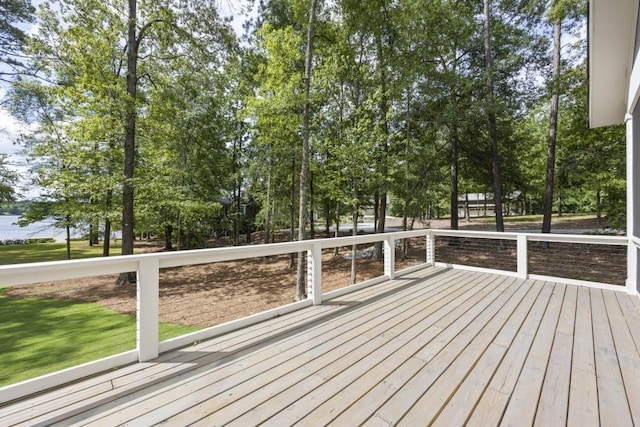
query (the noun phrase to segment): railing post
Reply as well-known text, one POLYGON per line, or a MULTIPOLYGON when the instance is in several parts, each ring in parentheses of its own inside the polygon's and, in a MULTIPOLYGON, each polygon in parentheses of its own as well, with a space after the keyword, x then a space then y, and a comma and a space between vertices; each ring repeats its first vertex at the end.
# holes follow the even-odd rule
POLYGON ((157 358, 159 353, 158 347, 159 339, 159 263, 158 258, 154 257, 140 259, 137 275, 137 344, 138 358, 140 362, 151 360, 157 358))
POLYGON ((427 263, 433 266, 435 263, 435 237, 432 231, 428 231, 425 237, 426 239, 426 263, 427 263))
POLYGON ((386 236, 384 243, 384 275, 389 277, 392 281, 395 277, 395 238, 392 236, 386 236))
POLYGON ((640 293, 640 287, 638 284, 638 269, 640 246, 640 242, 633 236, 629 238, 627 245, 627 276, 625 281, 627 293, 632 295, 636 295, 640 293))
POLYGON ((524 279, 528 278, 528 242, 526 234, 517 234, 517 274, 519 278, 524 279))
POLYGON ((307 291, 308 297, 313 301, 313 305, 320 305, 322 302, 322 288, 321 284, 322 280, 322 249, 320 243, 314 243, 311 250, 308 251, 307 256, 307 281, 308 286, 307 291))

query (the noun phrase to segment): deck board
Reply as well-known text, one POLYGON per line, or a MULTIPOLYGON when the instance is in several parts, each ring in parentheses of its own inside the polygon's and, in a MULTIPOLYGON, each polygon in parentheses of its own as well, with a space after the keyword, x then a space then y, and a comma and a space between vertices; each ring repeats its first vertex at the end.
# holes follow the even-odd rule
POLYGON ((533 425, 539 400, 555 334, 566 288, 566 285, 556 285, 551 296, 549 303, 537 331, 529 353, 501 421, 501 426, 533 425))
MULTIPOLYGON (((633 402, 640 401, 640 355, 635 345, 629 329, 626 327, 626 323, 619 305, 616 296, 606 292, 603 296, 609 318, 612 333, 627 399, 628 401, 633 402)), ((631 415, 635 425, 640 425, 640 408, 635 405, 630 405, 631 415)))
POLYGON ((480 399, 469 420, 469 425, 485 426, 499 424, 528 355, 536 333, 548 304, 553 290, 553 286, 545 285, 539 294, 532 308, 513 341, 492 379, 480 399))
POLYGON ((485 284, 481 292, 476 292, 462 304, 451 310, 439 319, 433 319, 433 323, 429 325, 425 322, 418 324, 417 336, 408 340, 401 336, 396 343, 397 349, 391 352, 388 358, 367 370, 364 375, 353 380, 348 370, 345 374, 343 380, 337 386, 338 392, 303 419, 303 425, 314 425, 323 420, 327 421, 325 414, 330 413, 333 417, 342 416, 335 420, 335 424, 340 424, 345 418, 350 420, 365 419, 371 414, 369 408, 375 403, 371 400, 382 399, 389 395, 388 390, 396 390, 413 366, 419 367, 422 363, 415 358, 414 354, 425 346, 434 346, 441 347, 446 338, 443 334, 447 332, 447 327, 462 319, 469 309, 483 299, 489 297, 502 282, 496 281, 485 284), (357 401, 359 396, 367 397, 362 401, 357 401), (341 414, 345 409, 349 409, 345 414, 341 414))
POLYGON ((314 373, 323 379, 322 386, 310 388, 304 383, 299 383, 285 390, 268 401, 254 408, 243 417, 238 418, 234 423, 240 425, 248 419, 258 421, 267 419, 270 414, 274 415, 268 422, 274 425, 283 422, 282 418, 297 419, 305 416, 311 407, 305 403, 310 399, 322 404, 318 411, 323 415, 326 423, 326 412, 337 414, 336 410, 327 408, 331 401, 344 402, 345 388, 349 388, 348 395, 352 394, 351 387, 361 389, 370 387, 367 382, 373 372, 373 378, 378 378, 381 370, 396 365, 389 357, 399 357, 412 351, 408 348, 417 344, 419 339, 424 340, 441 329, 432 326, 437 319, 455 309, 453 302, 470 289, 479 291, 479 295, 486 291, 486 283, 477 283, 475 287, 462 289, 428 308, 422 308, 402 325, 394 331, 384 331, 379 338, 385 343, 368 342, 366 347, 359 348, 357 352, 351 352, 344 355, 339 363, 327 366, 314 373), (287 407, 286 413, 277 414, 279 408, 287 407))
POLYGON ((475 365, 466 379, 462 381, 455 393, 435 420, 434 425, 439 426, 461 425, 465 424, 502 360, 540 292, 543 286, 543 282, 534 282, 530 287, 527 293, 504 326, 475 365))
MULTIPOLYGON (((245 385, 248 392, 252 391, 251 384, 244 384, 248 381, 255 382, 255 377, 269 377, 261 374, 270 368, 277 369, 286 369, 285 363, 296 357, 308 357, 307 353, 324 349, 333 337, 338 338, 354 329, 364 330, 361 324, 367 325, 366 321, 380 316, 380 324, 385 318, 385 304, 393 308, 388 302, 411 304, 411 298, 401 293, 394 293, 387 298, 373 303, 373 309, 369 310, 355 309, 340 318, 330 319, 320 328, 306 328, 303 333, 289 339, 250 353, 238 363, 223 369, 212 369, 202 368, 203 374, 198 376, 191 375, 178 382, 156 390, 154 394, 141 395, 141 401, 149 399, 153 402, 144 404, 145 411, 141 413, 132 408, 121 410, 119 406, 128 406, 129 402, 125 399, 111 412, 117 412, 117 418, 104 418, 103 422, 120 422, 120 417, 130 413, 137 417, 144 416, 147 420, 163 419, 168 411, 175 410, 178 414, 181 409, 196 408, 202 403, 215 397, 230 388, 236 387, 235 393, 226 400, 242 397, 242 392, 237 389, 245 385), (245 381, 237 380, 243 377, 250 379, 245 381), (314 343, 313 347, 307 344, 314 343), (326 328, 330 329, 327 333, 326 328)), ((433 287, 421 290, 433 296, 449 290, 441 289, 447 282, 436 278, 433 287)), ((387 318, 394 314, 386 314, 387 318)), ((219 396, 218 401, 225 397, 219 396)), ((342 340, 347 343, 348 338, 342 340)), ((272 369, 271 374, 276 374, 272 369)))
MULTIPOLYGON (((329 363, 338 359, 342 352, 335 352, 336 348, 355 347, 365 344, 373 330, 389 321, 401 320, 398 316, 411 318, 412 310, 417 310, 415 296, 396 294, 383 301, 376 302, 373 307, 364 313, 360 310, 356 310, 335 323, 343 323, 330 330, 308 331, 300 335, 297 340, 290 341, 288 346, 271 348, 253 354, 251 358, 229 375, 229 368, 222 371, 226 378, 218 378, 215 372, 195 384, 186 383, 172 389, 166 389, 161 392, 169 399, 168 406, 154 401, 157 410, 151 413, 144 414, 146 419, 164 419, 166 412, 174 411, 179 414, 172 422, 179 424, 192 422, 214 410, 219 410, 239 400, 241 405, 247 402, 240 398, 252 393, 250 402, 259 402, 259 395, 264 394, 264 388, 271 381, 284 377, 285 387, 309 374, 303 370, 314 360, 322 356, 322 363, 329 363), (190 392, 194 388, 198 391, 197 395, 190 392), (180 413, 181 409, 191 409, 187 412, 180 413), (203 388, 197 389, 200 384, 205 384, 203 388), (396 304, 388 304, 389 300, 396 304), (296 371, 295 367, 303 367, 296 371), (402 310, 408 310, 405 315, 402 310)), ((417 295, 423 292, 434 299, 448 293, 452 290, 437 288, 418 290, 417 295)))
MULTIPOLYGON (((415 320, 416 316, 421 310, 421 304, 422 300, 418 294, 411 294, 409 300, 415 307, 415 313, 405 311, 402 307, 390 311, 387 322, 391 321, 394 327, 390 329, 372 328, 364 333, 356 330, 357 338, 346 337, 345 346, 340 342, 333 346, 330 353, 318 354, 318 359, 308 361, 310 365, 319 367, 328 366, 334 368, 344 366, 356 371, 360 369, 368 369, 370 364, 361 362, 362 358, 372 351, 378 351, 386 342, 403 333, 415 320)), ((262 403, 270 392, 276 393, 287 389, 314 371, 296 370, 291 377, 280 379, 275 383, 264 384, 259 382, 254 386, 255 392, 251 400, 262 403)), ((223 423, 229 421, 250 409, 234 404, 221 410, 221 419, 223 423)), ((171 420, 177 424, 182 424, 185 419, 181 416, 171 420)), ((380 318, 378 313, 375 317, 375 323, 386 320, 380 318)), ((436 307, 446 307, 446 302, 442 301, 436 307)), ((270 373, 266 373, 266 381, 274 377, 270 373)), ((203 420, 205 426, 209 423, 206 416, 203 420)), ((393 351, 398 347, 394 345, 389 348, 393 351)), ((291 367, 291 363, 287 363, 287 367, 291 367)), ((315 376, 312 378, 317 379, 322 377, 315 376)), ((246 401, 239 404, 246 405, 246 401)), ((370 328, 368 323, 365 327, 370 328)))
MULTIPOLYGON (((529 288, 525 283, 518 287, 510 286, 517 291, 513 293, 505 293, 505 303, 499 306, 501 302, 497 300, 482 314, 488 319, 462 351, 456 351, 455 360, 449 363, 432 385, 414 404, 410 410, 401 418, 402 422, 409 425, 418 425, 423 418, 431 419, 435 418, 457 390, 459 386, 467 377, 469 373, 488 348, 506 322, 511 316, 526 294, 529 288)), ((464 331, 472 329, 466 327, 464 331)))
POLYGON ((592 312, 595 360, 600 420, 601 425, 610 425, 614 426, 632 425, 630 410, 622 377, 616 349, 612 334, 608 316, 601 291, 597 289, 590 289, 592 312))
MULTIPOLYGON (((427 346, 414 355, 419 368, 403 386, 387 400, 381 408, 376 411, 375 415, 379 418, 386 420, 400 420, 416 403, 416 399, 420 398, 425 389, 429 389, 452 364, 464 349, 471 344, 477 336, 508 300, 517 287, 513 286, 499 294, 483 300, 486 305, 476 304, 473 309, 468 311, 446 331, 451 332, 452 337, 438 340, 434 346, 427 346)), ((434 410, 429 403, 421 409, 429 411, 434 410)))
MULTIPOLYGON (((318 418, 327 420, 324 414, 331 413, 335 417, 349 406, 353 406, 350 411, 357 411, 359 402, 353 403, 363 392, 377 387, 388 388, 396 388, 395 382, 383 379, 408 360, 420 349, 426 345, 434 343, 436 338, 442 339, 443 332, 447 330, 447 326, 454 323, 479 301, 486 297, 499 285, 499 281, 493 282, 479 283, 481 290, 477 293, 474 288, 469 288, 473 294, 462 304, 458 305, 453 304, 446 306, 434 315, 417 324, 415 328, 409 331, 410 336, 400 335, 384 350, 389 356, 378 364, 369 367, 362 376, 352 376, 352 371, 347 371, 339 378, 328 383, 327 388, 336 390, 326 402, 316 408, 304 420, 303 424, 310 425, 316 424, 318 418)), ((379 393, 374 392, 365 394, 373 398, 380 397, 379 393)), ((348 414, 347 418, 354 419, 359 417, 353 414, 348 414)), ((364 410, 368 417, 369 412, 364 410)))
POLYGON ((589 426, 599 426, 598 394, 595 367, 595 360, 590 296, 588 288, 578 288, 578 293, 575 326, 575 335, 572 356, 571 381, 569 393, 568 425, 589 426))
POLYGON ((14 403, 0 406, 0 425, 151 425, 162 423, 169 425, 292 425, 419 425, 432 422, 436 425, 631 425, 640 423, 640 299, 623 293, 473 272, 430 267, 338 298, 166 354, 151 362, 132 365, 14 403))
POLYGON ((571 361, 573 349, 577 295, 577 287, 567 285, 565 293, 546 372, 535 419, 535 425, 542 427, 564 426, 567 422, 568 400, 571 375, 571 361))

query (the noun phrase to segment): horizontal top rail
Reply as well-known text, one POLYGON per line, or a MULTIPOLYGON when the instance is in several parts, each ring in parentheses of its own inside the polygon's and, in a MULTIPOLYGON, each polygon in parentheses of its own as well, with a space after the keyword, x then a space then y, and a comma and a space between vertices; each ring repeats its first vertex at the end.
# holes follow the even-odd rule
POLYGON ((512 232, 479 231, 469 230, 437 230, 433 229, 432 232, 434 236, 455 237, 478 238, 490 239, 517 240, 518 233, 512 232))
POLYGON ((266 244, 191 250, 176 252, 168 252, 152 253, 74 260, 39 262, 35 263, 0 266, 0 286, 17 285, 101 275, 136 271, 141 261, 153 258, 158 260, 159 268, 165 268, 228 261, 279 255, 312 250, 314 245, 320 244, 323 249, 356 244, 374 243, 386 240, 390 238, 404 238, 427 235, 430 230, 424 229, 414 231, 367 235, 266 244))
POLYGON ((0 266, 0 286, 17 285, 119 273, 137 270, 140 262, 152 258, 158 259, 159 268, 166 268, 279 255, 313 250, 314 245, 319 245, 323 249, 359 244, 374 243, 390 239, 396 240, 424 236, 441 236, 475 238, 517 240, 518 236, 525 236, 528 241, 537 241, 613 245, 627 245, 629 241, 627 237, 615 236, 560 234, 543 234, 508 232, 421 229, 408 231, 289 242, 269 244, 265 244, 172 252, 151 253, 65 261, 56 261, 0 266))
POLYGON ((618 245, 623 246, 628 244, 628 238, 624 236, 614 236, 598 235, 576 234, 528 233, 463 230, 435 230, 431 230, 433 235, 438 236, 456 237, 477 238, 511 240, 517 240, 518 236, 525 236, 528 241, 556 242, 586 244, 618 245))
POLYGON ((388 238, 401 239, 426 236, 430 234, 433 230, 429 229, 422 229, 418 230, 406 231, 380 234, 363 235, 342 237, 335 238, 319 239, 315 240, 321 244, 322 249, 326 249, 356 244, 374 243, 386 240, 388 238))
POLYGON ((624 246, 628 245, 628 238, 624 236, 589 235, 581 234, 582 235, 570 234, 549 234, 525 233, 527 240, 531 241, 554 242, 588 244, 615 245, 620 246, 624 246))
POLYGON ((138 268, 139 260, 142 255, 136 255, 132 256, 120 256, 93 258, 65 261, 52 261, 22 264, 0 266, 0 286, 29 284, 47 281, 65 280, 70 279, 134 271, 138 268))

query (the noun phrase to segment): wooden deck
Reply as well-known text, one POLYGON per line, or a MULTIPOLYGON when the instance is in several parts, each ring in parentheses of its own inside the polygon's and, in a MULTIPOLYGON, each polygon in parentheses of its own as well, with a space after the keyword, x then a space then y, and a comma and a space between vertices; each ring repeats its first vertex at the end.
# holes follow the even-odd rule
POLYGON ((515 425, 640 426, 640 299, 622 293, 456 270, 428 268, 343 297, 161 356, 154 362, 133 365, 0 408, 0 425, 144 425, 257 425, 374 425, 515 425))

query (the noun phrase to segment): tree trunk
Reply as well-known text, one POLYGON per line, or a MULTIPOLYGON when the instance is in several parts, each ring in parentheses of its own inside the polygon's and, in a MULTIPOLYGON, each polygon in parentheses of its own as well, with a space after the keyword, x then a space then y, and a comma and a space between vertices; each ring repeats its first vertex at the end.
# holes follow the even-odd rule
POLYGON ((183 245, 183 237, 182 222, 182 218, 180 212, 178 212, 177 223, 177 227, 176 234, 177 232, 176 245, 176 250, 180 251, 182 249, 183 245))
POLYGON ((547 142, 547 160, 546 177, 545 194, 543 208, 543 218, 542 233, 551 233, 551 224, 553 204, 553 198, 555 167, 555 157, 557 133, 557 122, 558 116, 559 94, 560 63, 561 53, 561 20, 557 20, 554 24, 554 45, 551 108, 550 115, 548 141, 547 142))
MULTIPOLYGON (((380 109, 380 123, 383 139, 381 148, 382 148, 380 163, 380 173, 382 180, 379 193, 380 195, 378 209, 379 209, 376 233, 384 233, 386 219, 387 197, 387 186, 386 181, 388 173, 389 133, 388 115, 389 111, 389 107, 387 89, 387 76, 382 43, 382 39, 379 31, 376 35, 376 44, 378 64, 380 68, 380 87, 381 91, 379 107, 380 109)), ((375 259, 382 260, 384 256, 383 251, 383 242, 378 242, 375 246, 375 259)))
POLYGON ((374 205, 373 209, 374 215, 374 231, 377 230, 378 226, 379 214, 379 191, 376 189, 374 193, 374 205))
POLYGON ((310 193, 309 202, 309 212, 310 238, 311 240, 315 239, 314 208, 314 184, 313 175, 314 174, 310 173, 309 180, 309 189, 310 193))
POLYGON ((270 243, 270 229, 271 207, 271 167, 269 166, 268 174, 267 179, 267 194, 265 210, 264 221, 264 232, 263 243, 266 244, 270 243))
POLYGON ((596 192, 596 209, 597 225, 600 226, 601 224, 602 215, 601 194, 601 190, 598 188, 596 192))
POLYGON ((67 260, 71 260, 71 234, 69 222, 70 222, 70 217, 68 216, 66 217, 67 223, 65 227, 66 231, 66 252, 67 260))
MULTIPOLYGON (((233 191, 233 193, 235 204, 235 213, 233 223, 233 244, 237 246, 239 244, 241 209, 241 202, 242 178, 239 165, 238 164, 240 156, 240 151, 242 148, 242 141, 240 137, 234 138, 233 145, 233 161, 234 173, 236 180, 233 191)), ((237 126, 240 126, 239 122, 237 126)))
POLYGON ((562 186, 558 186, 558 198, 557 200, 558 206, 557 208, 559 217, 562 217, 564 213, 563 198, 563 190, 562 186))
POLYGON ((487 102, 489 133, 492 144, 492 167, 496 224, 496 229, 499 233, 504 231, 504 225, 502 207, 502 180, 500 166, 499 151, 497 129, 497 122, 494 101, 493 58, 493 54, 491 41, 490 0, 483 0, 484 6, 484 37, 485 57, 487 98, 487 102))
POLYGON ((450 228, 453 230, 458 230, 459 226, 458 207, 458 170, 459 144, 457 130, 454 126, 451 139, 451 168, 450 177, 451 181, 450 196, 450 205, 451 213, 450 228))
MULTIPOLYGON (((295 211, 296 203, 296 182, 295 178, 296 170, 296 164, 295 157, 292 153, 291 175, 292 179, 290 190, 290 213, 290 218, 289 241, 295 241, 295 229, 296 225, 295 223, 296 215, 295 211)), ((289 256, 289 268, 292 269, 296 266, 295 258, 295 254, 292 252, 289 256)))
POLYGON ((108 219, 106 219, 105 222, 104 236, 103 243, 103 257, 108 257, 110 254, 110 248, 111 226, 111 221, 108 219))
POLYGON ((485 193, 482 195, 484 196, 483 207, 484 214, 483 215, 485 218, 487 215, 487 194, 485 193))
POLYGON ((326 198, 324 203, 325 207, 324 206, 325 216, 325 236, 328 237, 330 232, 331 220, 331 202, 329 198, 326 198))
MULTIPOLYGON (((312 0, 310 8, 307 36, 307 42, 305 64, 305 73, 304 84, 305 100, 303 114, 302 140, 303 144, 300 178, 299 224, 299 231, 298 240, 301 241, 305 239, 305 235, 307 219, 307 190, 309 170, 310 146, 310 129, 311 107, 310 93, 312 70, 314 27, 318 0, 312 0)), ((296 300, 300 301, 307 297, 305 278, 305 262, 306 258, 304 252, 300 252, 298 256, 296 300)))
POLYGON ((90 225, 89 242, 90 246, 95 246, 99 245, 99 226, 96 222, 92 222, 90 225))
POLYGON ((170 225, 166 225, 165 228, 165 245, 164 250, 167 251, 173 251, 172 240, 173 227, 170 225))
POLYGON ((466 222, 470 222, 470 215, 469 198, 468 193, 465 193, 465 206, 464 204, 465 212, 465 220, 466 222))
MULTIPOLYGON (((358 245, 354 244, 351 248, 351 285, 355 284, 357 279, 358 273, 358 261, 357 257, 358 253, 358 245)), ((358 235, 358 210, 359 206, 357 201, 353 209, 352 218, 351 227, 351 235, 356 236, 358 235)), ((354 184, 353 189, 353 199, 358 201, 358 186, 354 184)))
MULTIPOLYGON (((127 65, 126 86, 128 97, 126 108, 124 151, 124 173, 122 223, 122 255, 133 255, 134 243, 134 186, 133 182, 135 163, 136 104, 137 90, 137 77, 138 43, 136 34, 137 12, 137 0, 128 0, 129 9, 128 20, 127 65)), ((120 273, 117 283, 121 284, 136 283, 136 273, 120 273)))
MULTIPOLYGON (((340 214, 340 206, 339 202, 336 202, 335 216, 334 221, 335 219, 335 225, 334 236, 335 238, 339 237, 340 214)), ((334 249, 334 256, 337 256, 339 253, 339 247, 336 246, 334 249)))

